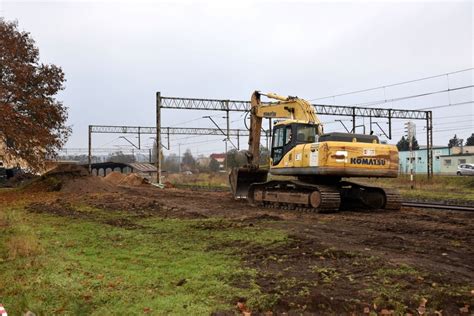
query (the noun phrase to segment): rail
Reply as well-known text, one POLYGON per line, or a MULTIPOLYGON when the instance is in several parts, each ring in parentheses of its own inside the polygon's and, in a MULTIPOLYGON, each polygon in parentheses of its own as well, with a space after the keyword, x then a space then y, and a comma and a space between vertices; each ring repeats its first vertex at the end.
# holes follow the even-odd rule
POLYGON ((450 205, 438 203, 429 203, 409 202, 403 202, 402 205, 408 207, 427 208, 445 210, 469 211, 474 211, 474 206, 462 205, 450 205))

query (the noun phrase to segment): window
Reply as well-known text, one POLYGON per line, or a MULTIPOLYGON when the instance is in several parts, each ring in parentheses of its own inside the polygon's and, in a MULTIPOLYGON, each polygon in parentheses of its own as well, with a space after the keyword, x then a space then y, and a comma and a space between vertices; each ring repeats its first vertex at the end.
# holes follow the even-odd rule
POLYGON ((297 134, 296 132, 297 138, 297 142, 300 143, 312 143, 316 141, 317 141, 317 134, 316 130, 317 126, 313 125, 298 125, 297 128, 297 134))
POLYGON ((286 128, 285 137, 285 145, 289 144, 292 140, 292 131, 291 126, 287 126, 286 128))
POLYGON ((273 164, 275 165, 279 163, 283 156, 283 147, 285 143, 285 129, 287 129, 283 127, 279 127, 274 130, 273 144, 272 153, 273 164))
POLYGON ((466 159, 459 159, 458 162, 458 164, 465 164, 466 163, 466 159))
POLYGON ((451 159, 447 159, 444 161, 444 165, 449 166, 451 165, 451 159))
POLYGON ((284 144, 283 139, 284 141, 284 128, 277 128, 274 133, 273 142, 273 147, 282 147, 284 144))

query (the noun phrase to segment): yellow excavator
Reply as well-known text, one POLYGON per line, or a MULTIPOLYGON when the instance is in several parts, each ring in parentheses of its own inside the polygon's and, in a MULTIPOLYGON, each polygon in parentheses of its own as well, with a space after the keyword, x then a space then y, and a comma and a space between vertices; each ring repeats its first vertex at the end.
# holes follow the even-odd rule
POLYGON ((351 208, 399 210, 402 204, 398 191, 342 180, 347 177, 398 177, 399 159, 397 147, 393 145, 381 144, 377 136, 372 135, 345 133, 323 133, 323 123, 317 117, 314 106, 307 101, 293 96, 284 97, 273 93, 264 94, 256 91, 251 96, 249 149, 247 153, 247 165, 241 168, 233 168, 229 176, 229 181, 235 199, 245 198, 253 205, 287 209, 308 210, 318 212, 331 212, 351 208), (282 119, 274 124, 272 135, 272 144, 269 170, 259 168, 260 152, 260 140, 263 118, 282 119), (261 103, 261 95, 277 101, 261 103), (272 179, 267 180, 269 173, 272 179))

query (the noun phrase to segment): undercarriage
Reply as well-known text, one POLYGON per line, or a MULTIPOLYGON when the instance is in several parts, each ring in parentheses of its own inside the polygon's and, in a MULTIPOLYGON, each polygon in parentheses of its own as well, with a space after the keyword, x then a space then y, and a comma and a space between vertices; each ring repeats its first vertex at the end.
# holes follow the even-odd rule
POLYGON ((247 198, 250 203, 254 205, 274 208, 293 209, 305 211, 326 213, 352 209, 365 210, 383 209, 388 210, 399 210, 401 207, 401 199, 399 193, 395 190, 369 186, 347 181, 341 181, 334 183, 317 184, 296 180, 283 181, 279 180, 267 181, 269 182, 254 183, 249 186, 247 198))

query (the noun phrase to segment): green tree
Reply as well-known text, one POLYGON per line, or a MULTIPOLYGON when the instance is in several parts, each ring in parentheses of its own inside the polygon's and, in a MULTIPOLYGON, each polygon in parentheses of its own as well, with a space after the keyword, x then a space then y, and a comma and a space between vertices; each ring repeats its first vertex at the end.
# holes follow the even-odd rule
POLYGON ((449 140, 448 145, 449 148, 455 147, 459 147, 463 145, 463 140, 458 138, 456 134, 455 133, 454 137, 449 140))
POLYGON ((164 156, 163 165, 163 170, 165 170, 169 172, 178 172, 179 170, 179 157, 175 154, 171 153, 171 154, 165 157, 164 156))
POLYGON ((39 63, 39 51, 29 33, 23 31, 19 31, 17 22, 9 22, 0 17, 0 141, 7 144, 5 152, 7 158, 21 158, 28 162, 32 169, 38 169, 42 167, 46 157, 54 157, 56 152, 64 145, 71 132, 70 128, 66 126, 67 114, 67 108, 59 101, 55 97, 58 92, 64 88, 65 77, 62 69, 56 65, 39 63))
POLYGON ((212 158, 209 163, 209 168, 211 172, 218 172, 220 168, 220 164, 219 163, 216 159, 212 158))
POLYGON ((465 145, 468 146, 474 146, 474 133, 472 134, 471 135, 471 136, 467 138, 466 143, 465 145))
POLYGON ((244 165, 248 162, 244 153, 237 150, 237 149, 233 149, 229 151, 228 150, 226 157, 226 163, 228 168, 233 168, 245 166, 244 165))
POLYGON ((192 154, 190 149, 187 149, 184 154, 181 162, 184 167, 188 169, 192 169, 195 168, 196 162, 192 154))
MULTIPOLYGON (((403 135, 402 137, 398 143, 396 145, 399 151, 407 151, 410 149, 409 146, 409 141, 403 135)), ((419 145, 417 140, 416 137, 413 137, 412 142, 412 148, 413 150, 417 150, 419 149, 419 145)))
POLYGON ((399 151, 408 151, 409 149, 409 143, 407 139, 403 136, 402 137, 398 143, 396 145, 399 151))

